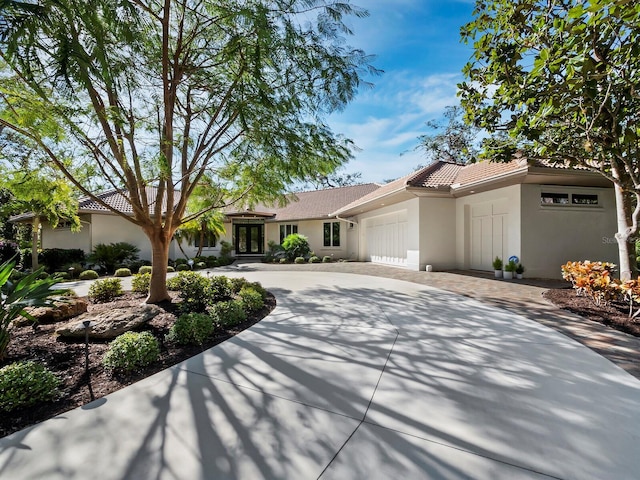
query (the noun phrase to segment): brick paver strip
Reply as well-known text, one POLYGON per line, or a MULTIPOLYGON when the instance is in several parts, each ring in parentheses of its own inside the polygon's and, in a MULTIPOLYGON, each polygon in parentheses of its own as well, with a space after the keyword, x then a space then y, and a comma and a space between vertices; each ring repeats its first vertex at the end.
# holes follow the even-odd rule
MULTIPOLYGON (((369 275, 413 282, 449 291, 486 302, 524 316, 551 328, 581 343, 619 366, 640 380, 640 338, 613 329, 558 308, 542 296, 543 292, 550 288, 566 287, 568 283, 558 280, 525 279, 521 280, 496 280, 491 273, 459 271, 445 272, 432 272, 414 271, 369 263, 355 262, 337 262, 328 264, 283 265, 275 264, 254 264, 259 270, 291 270, 320 271, 369 275)), ((240 263, 239 268, 251 268, 251 266, 240 263)))

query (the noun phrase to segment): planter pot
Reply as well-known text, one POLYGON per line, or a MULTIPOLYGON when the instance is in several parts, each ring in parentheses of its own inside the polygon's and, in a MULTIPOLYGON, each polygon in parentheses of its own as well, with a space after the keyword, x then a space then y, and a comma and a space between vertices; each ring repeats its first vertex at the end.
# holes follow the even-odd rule
POLYGON ((502 270, 494 270, 495 279, 496 278, 501 278, 503 277, 503 273, 502 270))
POLYGON ((513 279, 513 272, 509 271, 504 271, 503 274, 503 278, 507 280, 509 280, 513 279))
POLYGON ((516 274, 516 278, 519 279, 523 279, 523 274, 516 274))

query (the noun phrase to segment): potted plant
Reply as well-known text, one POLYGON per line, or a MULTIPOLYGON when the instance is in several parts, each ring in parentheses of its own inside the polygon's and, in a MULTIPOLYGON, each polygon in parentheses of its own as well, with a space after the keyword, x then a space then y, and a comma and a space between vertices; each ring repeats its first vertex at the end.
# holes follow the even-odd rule
POLYGON ((502 278, 503 274, 502 270, 503 264, 502 260, 501 260, 497 255, 492 263, 494 270, 495 279, 496 278, 502 278))
POLYGON ((503 278, 508 279, 508 280, 513 279, 513 276, 515 271, 517 267, 517 265, 514 261, 510 261, 505 265, 504 269, 503 278))
POLYGON ((525 270, 525 268, 520 262, 515 269, 516 277, 517 279, 521 279, 523 278, 523 274, 525 270))

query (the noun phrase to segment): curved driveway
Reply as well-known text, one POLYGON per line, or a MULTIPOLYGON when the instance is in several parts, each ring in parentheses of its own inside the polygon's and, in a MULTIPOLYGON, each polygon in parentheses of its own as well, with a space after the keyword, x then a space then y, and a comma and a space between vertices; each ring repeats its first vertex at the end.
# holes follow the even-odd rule
POLYGON ((272 314, 250 329, 192 359, 88 405, 0 440, 0 478, 31 479, 321 479, 495 479, 542 478, 583 479, 634 479, 640 473, 640 381, 587 348, 550 329, 518 315, 452 293, 402 281, 357 275, 319 272, 243 271, 234 274, 261 282, 276 295, 279 304, 272 314))

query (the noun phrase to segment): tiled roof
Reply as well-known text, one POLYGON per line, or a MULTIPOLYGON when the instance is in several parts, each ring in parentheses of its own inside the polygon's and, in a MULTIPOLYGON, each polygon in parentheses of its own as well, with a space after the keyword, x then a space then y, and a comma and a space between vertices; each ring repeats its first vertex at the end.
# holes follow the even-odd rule
POLYGON ((256 205, 252 210, 229 209, 226 213, 230 216, 258 212, 262 215, 266 213, 272 213, 274 221, 285 221, 324 218, 346 205, 380 188, 377 184, 370 183, 359 185, 333 188, 314 191, 301 192, 289 195, 290 201, 287 205, 279 206, 256 205))
MULTIPOLYGON (((133 210, 128 197, 112 189, 111 191, 95 195, 116 210, 126 214, 132 214, 133 210)), ((79 211, 98 211, 109 212, 110 210, 97 201, 89 197, 85 197, 79 200, 79 211)), ((146 186, 146 193, 149 204, 152 209, 156 200, 157 188, 146 186)), ((166 200, 163 206, 163 212, 166 211, 166 200)), ((179 198, 179 192, 177 192, 176 201, 177 202, 179 198)))
POLYGON ((463 166, 459 171, 457 176, 452 184, 457 184, 464 185, 488 179, 522 169, 526 169, 528 163, 515 160, 507 163, 485 161, 463 166))
POLYGON ((443 162, 437 162, 414 173, 412 177, 407 181, 407 185, 414 187, 437 188, 455 183, 456 178, 465 167, 461 165, 443 162))

